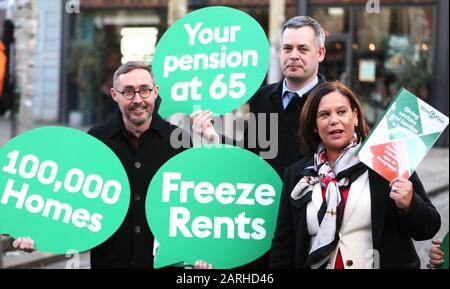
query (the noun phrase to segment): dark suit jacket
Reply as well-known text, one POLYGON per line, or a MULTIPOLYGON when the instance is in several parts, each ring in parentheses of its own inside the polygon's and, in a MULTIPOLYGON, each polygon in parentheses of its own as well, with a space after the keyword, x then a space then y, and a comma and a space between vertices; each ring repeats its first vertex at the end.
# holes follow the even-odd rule
MULTIPOLYGON (((379 252, 380 260, 380 268, 420 268, 420 262, 411 239, 420 240, 430 239, 438 232, 441 223, 440 216, 425 193, 424 187, 415 173, 410 177, 413 187, 414 193, 410 210, 405 214, 400 213, 394 202, 389 196, 390 189, 389 182, 369 168, 369 181, 371 193, 371 214, 373 246, 379 252)), ((302 177, 304 168, 313 163, 313 156, 309 155, 286 169, 275 234, 272 243, 270 261, 270 268, 305 268, 305 263, 309 250, 310 239, 307 228, 306 213, 306 201, 291 199, 290 194, 295 186, 302 177)))

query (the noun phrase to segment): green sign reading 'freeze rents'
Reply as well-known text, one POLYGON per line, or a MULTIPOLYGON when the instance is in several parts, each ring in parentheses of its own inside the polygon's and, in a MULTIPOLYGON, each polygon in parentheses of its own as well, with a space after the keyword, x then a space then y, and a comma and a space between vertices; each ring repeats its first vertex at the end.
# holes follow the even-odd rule
POLYGON ((275 228, 282 181, 269 164, 251 152, 235 147, 223 145, 209 146, 189 149, 169 160, 157 173, 150 184, 146 201, 146 213, 149 225, 159 244, 156 254, 154 266, 158 268, 183 262, 192 264, 197 260, 205 260, 213 264, 214 268, 231 268, 245 264, 261 256, 269 249, 275 228))
POLYGON ((0 233, 10 234, 14 237, 29 236, 36 242, 36 249, 56 253, 81 252, 101 244, 119 228, 126 214, 130 198, 130 191, 127 175, 120 161, 108 147, 93 137, 83 132, 63 127, 46 127, 32 130, 17 136, 0 149, 0 233))
POLYGON ((160 87, 159 94, 163 100, 159 112, 164 118, 178 112, 189 114, 196 110, 204 110, 209 109, 219 115, 229 112, 243 104, 251 97, 260 86, 266 75, 270 58, 268 41, 265 33, 257 21, 247 14, 235 9, 219 6, 196 10, 181 18, 163 35, 156 48, 154 59, 152 64, 156 82, 160 87))

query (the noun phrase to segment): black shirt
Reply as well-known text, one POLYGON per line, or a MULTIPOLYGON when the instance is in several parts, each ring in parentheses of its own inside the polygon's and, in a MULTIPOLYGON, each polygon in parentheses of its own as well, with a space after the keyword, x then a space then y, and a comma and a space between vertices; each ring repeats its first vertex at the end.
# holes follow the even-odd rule
POLYGON ((141 135, 136 146, 136 140, 132 140, 126 130, 123 122, 122 115, 119 110, 111 119, 104 123, 92 128, 87 132, 104 143, 117 155, 125 169, 130 183, 131 192, 129 209, 121 226, 108 240, 91 250, 91 268, 153 268, 153 249, 154 237, 148 226, 145 213, 145 203, 147 190, 151 180, 160 167, 171 158, 185 149, 182 148, 173 148, 170 142, 170 136, 177 127, 170 124, 154 112, 150 128, 141 135))

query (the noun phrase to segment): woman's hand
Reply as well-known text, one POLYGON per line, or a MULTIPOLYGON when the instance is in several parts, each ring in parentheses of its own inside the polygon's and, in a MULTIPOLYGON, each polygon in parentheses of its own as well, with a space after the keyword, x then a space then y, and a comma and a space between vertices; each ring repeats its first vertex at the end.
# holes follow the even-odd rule
POLYGON ((413 187, 411 182, 407 179, 399 176, 394 179, 390 184, 391 188, 390 196, 395 202, 397 207, 405 213, 409 211, 412 202, 413 194, 413 187))

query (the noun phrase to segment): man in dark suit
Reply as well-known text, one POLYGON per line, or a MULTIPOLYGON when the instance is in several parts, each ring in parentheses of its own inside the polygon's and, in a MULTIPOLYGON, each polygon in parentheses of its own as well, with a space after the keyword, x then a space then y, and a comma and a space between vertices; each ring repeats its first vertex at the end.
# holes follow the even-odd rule
MULTIPOLYGON (((283 24, 280 34, 279 56, 281 69, 284 77, 280 82, 268 85, 259 89, 249 101, 249 108, 255 119, 254 125, 248 125, 244 132, 244 147, 260 156, 267 161, 282 178, 285 168, 299 160, 302 156, 299 150, 299 116, 304 103, 310 91, 319 83, 325 81, 324 77, 318 73, 319 63, 323 61, 325 56, 325 36, 322 26, 314 19, 307 16, 296 16, 283 24), (269 136, 275 139, 266 140, 269 136)), ((209 111, 195 112, 191 115, 194 130, 201 134, 211 142, 219 142, 219 137, 210 121, 213 114, 209 111)), ((242 268, 268 268, 268 252, 264 256, 242 268)), ((236 140, 230 140, 222 137, 222 141, 231 144, 236 144, 236 140)))
MULTIPOLYGON (((279 54, 281 70, 284 76, 280 82, 268 85, 259 89, 249 101, 249 108, 255 119, 254 125, 247 125, 244 134, 244 147, 259 155, 269 163, 282 178, 285 169, 301 157, 298 140, 299 124, 298 119, 305 100, 309 92, 319 83, 325 81, 324 77, 318 73, 319 63, 323 61, 325 56, 325 37, 324 32, 320 24, 312 18, 307 16, 297 16, 288 20, 282 27, 280 35, 280 41, 279 54), (268 136, 275 138, 267 141, 268 136)), ((219 138, 213 126, 209 124, 213 113, 207 111, 192 113, 193 129, 198 128, 197 132, 202 133, 209 141, 218 142, 219 138)), ((236 144, 236 141, 223 138, 223 142, 236 144)))

